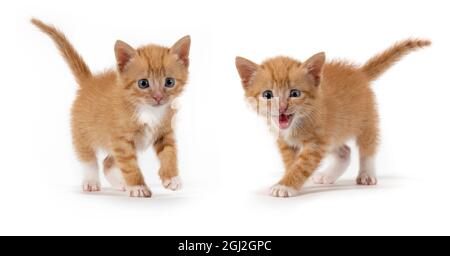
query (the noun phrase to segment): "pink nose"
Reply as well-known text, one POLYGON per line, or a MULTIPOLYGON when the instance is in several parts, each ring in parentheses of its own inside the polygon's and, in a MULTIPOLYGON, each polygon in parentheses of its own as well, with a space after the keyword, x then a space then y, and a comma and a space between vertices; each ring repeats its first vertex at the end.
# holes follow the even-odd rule
POLYGON ((160 93, 156 93, 151 97, 158 103, 160 103, 161 99, 162 101, 163 95, 160 93))
POLYGON ((288 106, 286 102, 281 102, 280 100, 279 108, 279 112, 281 113, 285 113, 287 110, 288 106))

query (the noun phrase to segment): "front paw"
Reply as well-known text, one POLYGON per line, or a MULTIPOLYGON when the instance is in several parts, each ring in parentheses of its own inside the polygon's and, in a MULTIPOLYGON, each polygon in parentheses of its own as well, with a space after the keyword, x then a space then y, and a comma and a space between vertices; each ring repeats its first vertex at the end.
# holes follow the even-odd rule
POLYGON ((299 193, 299 191, 297 189, 283 185, 279 184, 278 184, 274 186, 273 186, 270 191, 270 195, 274 197, 280 197, 284 198, 297 196, 299 193))
POLYGON ((130 197, 134 197, 149 198, 152 196, 152 193, 149 188, 145 185, 140 185, 136 186, 128 186, 126 187, 126 191, 128 192, 130 197))
POLYGON ((167 189, 171 189, 169 190, 175 191, 180 190, 182 187, 182 182, 180 177, 178 176, 174 177, 171 177, 173 178, 163 180, 163 186, 167 189))

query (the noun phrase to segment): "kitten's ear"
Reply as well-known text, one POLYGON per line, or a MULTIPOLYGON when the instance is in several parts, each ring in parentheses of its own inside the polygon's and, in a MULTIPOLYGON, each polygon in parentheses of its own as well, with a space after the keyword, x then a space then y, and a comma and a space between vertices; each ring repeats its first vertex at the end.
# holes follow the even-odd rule
POLYGON ((122 41, 118 40, 115 44, 115 52, 118 70, 123 73, 126 69, 127 65, 137 54, 136 50, 126 43, 122 41))
POLYGON ((183 63, 186 67, 186 69, 189 65, 189 55, 190 51, 191 39, 189 35, 184 37, 179 40, 170 48, 170 52, 173 54, 177 55, 178 57, 183 63))
POLYGON ((236 57, 235 64, 242 81, 244 88, 247 88, 250 84, 253 77, 258 69, 259 66, 253 62, 247 59, 240 57, 236 57))
POLYGON ((308 75, 310 75, 314 82, 315 86, 316 86, 320 85, 321 81, 323 66, 325 62, 326 56, 324 52, 322 52, 313 56, 306 61, 303 66, 305 67, 308 75))

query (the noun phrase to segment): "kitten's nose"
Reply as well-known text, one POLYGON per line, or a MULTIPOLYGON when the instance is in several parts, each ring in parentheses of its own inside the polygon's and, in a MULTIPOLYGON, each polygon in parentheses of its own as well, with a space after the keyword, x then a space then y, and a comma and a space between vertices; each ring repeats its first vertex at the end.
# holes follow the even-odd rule
POLYGON ((281 113, 285 113, 287 111, 288 107, 287 102, 284 102, 280 101, 279 108, 279 112, 281 113))
POLYGON ((160 103, 163 97, 164 96, 160 93, 158 92, 154 94, 153 93, 152 97, 158 104, 160 103))

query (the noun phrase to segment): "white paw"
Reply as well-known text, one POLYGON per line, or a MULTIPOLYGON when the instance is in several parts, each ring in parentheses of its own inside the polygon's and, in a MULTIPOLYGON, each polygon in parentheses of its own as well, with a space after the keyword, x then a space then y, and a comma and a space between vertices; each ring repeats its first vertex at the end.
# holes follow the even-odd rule
POLYGON ((314 183, 319 184, 325 184, 329 185, 330 184, 334 184, 336 182, 337 178, 331 175, 327 175, 323 173, 316 173, 315 175, 314 173, 313 179, 312 177, 314 183))
POLYGON ((180 190, 182 187, 182 182, 180 177, 178 176, 177 176, 170 179, 168 179, 163 181, 163 186, 167 189, 171 189, 169 190, 175 191, 180 190))
POLYGON ((367 172, 361 172, 357 178, 357 184, 360 185, 370 186, 375 185, 377 184, 377 180, 376 176, 367 172))
POLYGON ((276 197, 285 197, 283 198, 292 197, 298 195, 298 190, 294 189, 295 188, 285 186, 283 185, 278 184, 272 187, 270 192, 271 196, 276 197))
POLYGON ((82 188, 84 192, 96 192, 101 190, 100 180, 99 177, 98 170, 98 166, 96 161, 92 161, 90 162, 86 162, 82 163, 83 169, 83 177, 82 188))
POLYGON ((145 185, 142 185, 138 186, 128 186, 126 189, 126 190, 129 194, 130 197, 144 197, 148 198, 152 196, 152 194, 149 188, 145 185))
POLYGON ((101 186, 99 181, 95 180, 90 180, 92 181, 83 181, 83 185, 82 185, 84 193, 85 192, 97 192, 101 190, 101 186))

